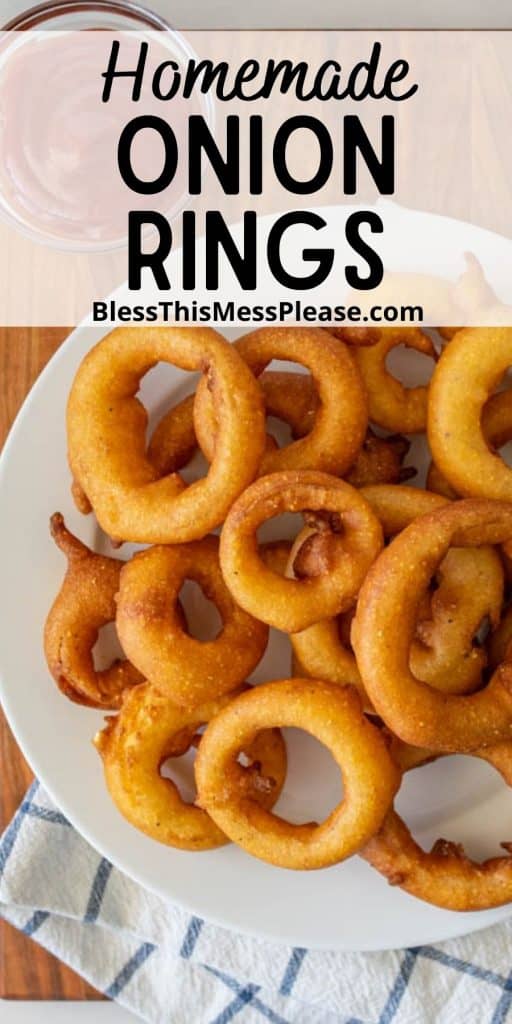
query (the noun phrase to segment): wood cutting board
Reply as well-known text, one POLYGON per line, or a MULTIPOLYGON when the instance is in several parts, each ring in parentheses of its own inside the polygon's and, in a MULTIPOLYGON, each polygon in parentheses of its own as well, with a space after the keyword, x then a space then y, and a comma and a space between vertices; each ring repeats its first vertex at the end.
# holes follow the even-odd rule
MULTIPOLYGON (((72 971, 29 939, 4 922, 0 920, 0 998, 34 1000, 97 1000, 103 997, 72 971)), ((35 380, 54 352, 69 333, 69 328, 0 328, 0 449, 23 401, 35 380)), ((6 827, 21 801, 33 777, 31 771, 19 750, 0 710, 0 833, 6 827)))

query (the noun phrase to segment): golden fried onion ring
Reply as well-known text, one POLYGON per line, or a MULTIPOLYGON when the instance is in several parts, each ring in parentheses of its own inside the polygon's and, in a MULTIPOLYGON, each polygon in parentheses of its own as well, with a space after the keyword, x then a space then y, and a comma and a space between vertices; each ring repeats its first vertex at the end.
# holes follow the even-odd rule
MULTIPOLYGON (((320 403, 314 383, 309 374, 284 371, 265 371, 257 378, 264 395, 266 414, 284 422, 290 427, 293 440, 304 438, 311 432, 320 403)), ((369 428, 362 445, 350 469, 343 475, 346 481, 357 487, 374 484, 403 482, 416 474, 414 467, 402 467, 411 443, 399 433, 382 439, 369 428)), ((196 441, 193 418, 194 396, 189 396, 174 407, 160 420, 152 436, 148 449, 148 457, 160 476, 179 470, 190 460, 196 448, 196 441)), ((267 452, 276 452, 277 444, 270 432, 267 436, 267 452)), ((211 456, 213 449, 213 442, 205 437, 204 444, 211 456)))
MULTIPOLYGON (((319 400, 312 378, 307 374, 283 371, 265 371, 257 379, 262 390, 267 416, 273 416, 289 425, 294 439, 304 437, 312 428, 319 405, 319 400)), ((176 471, 185 466, 197 448, 193 412, 195 396, 190 395, 168 411, 159 422, 151 438, 148 448, 148 457, 160 476, 176 471)), ((267 450, 274 451, 278 445, 272 435, 266 435, 267 450)), ((215 443, 205 440, 205 444, 211 458, 215 443)))
MULTIPOLYGON (((467 693, 479 686, 487 660, 486 650, 478 643, 477 634, 482 623, 489 619, 491 627, 497 625, 503 601, 504 580, 501 559, 491 547, 450 549, 436 572, 437 590, 421 605, 410 650, 410 668, 417 678, 446 693, 467 693)), ((339 684, 353 684, 358 690, 366 710, 372 707, 364 688, 354 655, 341 638, 338 619, 327 619, 292 635, 291 641, 297 665, 305 674, 339 684)), ((408 525, 418 516, 444 506, 446 502, 440 497, 417 488, 380 485, 361 489, 380 520, 386 537, 393 536, 408 525)), ((307 534, 312 532, 304 530, 298 537, 291 554, 290 565, 307 534)))
MULTIPOLYGON (((154 839, 171 846, 194 851, 210 849, 224 845, 229 840, 204 810, 184 801, 175 782, 160 775, 161 765, 169 758, 181 756, 192 746, 202 742, 197 730, 226 706, 230 698, 224 696, 187 710, 176 706, 157 686, 146 682, 131 690, 124 701, 119 715, 108 719, 106 727, 96 735, 94 743, 102 758, 107 786, 113 800, 121 814, 134 826, 154 839)), ((286 775, 286 748, 278 728, 262 732, 243 748, 250 763, 244 768, 236 760, 241 748, 236 751, 228 770, 235 789, 264 808, 271 808, 278 798, 286 775)))
POLYGON ((355 853, 380 826, 399 784, 400 774, 389 753, 385 739, 363 714, 357 694, 351 687, 340 688, 316 680, 289 679, 264 684, 234 699, 209 724, 202 740, 195 764, 199 803, 230 838, 248 852, 272 864, 286 868, 307 870, 319 868, 338 862, 355 853), (323 823, 293 824, 261 807, 248 795, 241 795, 230 778, 230 766, 242 744, 250 744, 261 730, 276 727, 292 726, 308 731, 330 750, 345 778, 345 796, 323 823))
MULTIPOLYGON (((492 451, 495 452, 512 440, 512 390, 508 389, 491 396, 484 406, 481 419, 483 435, 492 451)), ((454 489, 448 482, 432 460, 428 470, 426 483, 428 488, 451 499, 455 499, 458 495, 454 489)))
POLYGON ((479 328, 459 331, 445 348, 431 381, 429 398, 428 437, 434 461, 438 469, 459 495, 512 500, 512 470, 488 445, 482 421, 482 411, 486 402, 512 363, 512 328, 479 328))
POLYGON ((441 693, 415 677, 409 666, 410 649, 414 638, 419 605, 439 565, 451 546, 469 547, 500 543, 512 536, 512 504, 488 501, 470 500, 454 503, 417 519, 392 541, 375 562, 362 586, 352 630, 352 642, 365 688, 377 712, 392 731, 407 743, 440 751, 468 751, 512 736, 512 665, 499 666, 486 688, 465 696, 441 693))
MULTIPOLYGON (((294 675, 323 680, 338 686, 353 685, 358 693, 365 711, 371 713, 373 709, 365 691, 353 652, 350 648, 350 626, 346 629, 346 621, 351 619, 354 608, 354 604, 346 613, 333 617, 323 619, 302 630, 290 634, 292 649, 292 671, 294 675)), ((309 538, 314 537, 317 531, 311 527, 304 527, 289 548, 286 566, 286 577, 296 579, 294 567, 298 556, 298 564, 301 564, 300 552, 309 538)))
MULTIPOLYGON (((271 327, 263 328, 246 335, 234 343, 235 348, 257 377, 273 359, 298 362, 309 370, 318 396, 318 406, 310 432, 282 448, 267 448, 260 469, 262 475, 285 470, 314 469, 340 475, 349 469, 355 459, 364 440, 368 421, 367 401, 360 375, 346 347, 320 328, 298 327, 271 327)), ((202 451, 209 460, 213 457, 216 443, 217 418, 208 395, 207 382, 199 381, 194 408, 194 419, 197 437, 202 451)))
POLYGON ((358 692, 366 712, 373 710, 366 694, 353 652, 344 644, 340 636, 340 626, 337 618, 328 618, 314 624, 302 631, 291 634, 290 638, 292 646, 294 671, 310 678, 316 678, 340 686, 353 685, 358 692))
POLYGON ((148 459, 154 467, 159 477, 174 473, 186 466, 193 456, 197 448, 193 419, 193 413, 194 395, 190 395, 171 408, 167 414, 160 420, 152 435, 148 446, 147 455, 148 459))
POLYGON ((296 440, 305 437, 312 430, 320 404, 320 400, 311 374, 286 371, 265 371, 258 376, 258 382, 263 391, 266 411, 267 416, 272 416, 282 421, 290 426, 293 439, 296 440))
POLYGON ((232 502, 254 478, 260 464, 265 442, 263 400, 257 383, 234 347, 209 328, 145 327, 127 327, 115 329, 88 353, 75 376, 68 402, 67 419, 69 460, 73 476, 92 504, 102 528, 114 539, 146 543, 183 542, 201 538, 222 522, 232 502), (176 473, 158 479, 157 471, 147 458, 145 448, 146 411, 135 396, 142 376, 159 361, 169 362, 185 370, 202 370, 207 374, 220 424, 214 458, 207 476, 187 487, 176 473))
MULTIPOLYGON (((260 478, 234 503, 227 517, 221 534, 220 559, 224 578, 234 598, 246 611, 265 622, 287 632, 296 632, 319 620, 340 613, 352 604, 369 566, 378 554, 383 542, 380 524, 360 492, 339 479, 314 471, 289 471, 260 478), (267 520, 284 512, 304 511, 308 512, 308 520, 318 528, 306 553, 315 564, 312 572, 309 564, 307 579, 286 579, 265 565, 258 552, 257 530, 267 520)), ((305 544, 298 555, 305 557, 305 544)))
POLYGON ((402 327, 388 327, 380 329, 380 337, 378 343, 367 348, 358 348, 353 350, 353 357, 362 375, 368 394, 370 420, 382 427, 395 433, 415 434, 425 431, 427 420, 427 402, 428 388, 424 386, 407 388, 386 369, 386 360, 390 352, 396 347, 402 345, 422 353, 436 360, 437 354, 431 339, 418 328, 402 327))
MULTIPOLYGON (((311 430, 319 404, 319 399, 310 374, 274 371, 265 371, 258 379, 264 393, 267 414, 283 421, 289 425, 294 439, 305 437, 311 430)), ((353 486, 360 487, 372 484, 402 482, 413 477, 417 471, 412 467, 403 467, 402 463, 410 448, 410 441, 399 433, 382 439, 368 428, 364 441, 350 470, 344 474, 344 479, 353 486)))
MULTIPOLYGON (((506 841, 501 844, 509 856, 493 857, 479 864, 466 856, 462 845, 439 838, 429 852, 425 852, 415 841, 402 819, 393 810, 388 813, 380 830, 360 853, 362 857, 388 879, 390 884, 399 886, 412 895, 440 907, 455 911, 475 911, 499 906, 512 900, 512 844, 506 841)), ((498 770, 508 786, 512 786, 512 742, 504 742, 474 751, 474 755, 485 760, 498 770)), ((413 759, 406 767, 415 767, 413 759)))
MULTIPOLYGON (((486 650, 480 645, 477 635, 481 624, 488 619, 491 627, 495 627, 499 621, 503 601, 504 575, 500 557, 491 547, 449 549, 435 575, 437 588, 420 609, 415 632, 415 638, 410 650, 410 668, 417 678, 446 693, 467 693, 480 686, 487 659, 486 650)), ((446 499, 418 488, 385 486, 363 488, 362 492, 380 519, 386 537, 393 536, 412 522, 415 518, 448 504, 446 499)))
POLYGON ((420 516, 424 515, 446 506, 450 502, 441 496, 423 489, 408 485, 392 486, 383 484, 361 488, 361 493, 369 503, 380 521, 386 538, 390 538, 399 533, 420 516))
POLYGON ((488 621, 490 628, 495 627, 499 621, 504 593, 504 570, 498 554, 492 547, 483 546, 479 548, 450 548, 435 574, 437 588, 428 600, 416 624, 415 639, 410 650, 410 668, 415 677, 446 693, 465 694, 477 689, 482 684, 482 674, 488 662, 486 648, 478 641, 479 628, 488 621))
POLYGON ((109 667, 102 670, 94 669, 93 652, 101 627, 115 620, 116 611, 115 596, 119 587, 120 573, 123 563, 113 558, 96 554, 69 532, 60 513, 55 513, 50 520, 51 535, 67 560, 67 569, 62 585, 46 619, 44 634, 44 649, 49 670, 63 693, 77 703, 99 708, 114 709, 120 705, 124 690, 142 681, 142 676, 129 661, 116 659, 109 667))
POLYGON ((265 650, 268 637, 268 627, 237 606, 222 577, 219 562, 217 537, 210 536, 185 545, 155 546, 139 553, 122 568, 118 597, 116 624, 123 648, 145 678, 158 685, 168 698, 178 705, 193 705, 221 696, 239 686, 258 664, 265 650), (189 635, 180 622, 178 595, 186 579, 198 582, 206 597, 215 604, 223 621, 222 630, 215 639, 203 642, 189 635))

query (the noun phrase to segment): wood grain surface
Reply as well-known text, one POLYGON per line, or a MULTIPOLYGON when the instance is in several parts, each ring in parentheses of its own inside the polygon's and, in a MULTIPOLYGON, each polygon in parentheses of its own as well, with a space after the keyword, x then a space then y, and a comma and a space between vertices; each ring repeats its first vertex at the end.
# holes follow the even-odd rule
MULTIPOLYGON (((83 980, 33 942, 0 920, 0 998, 41 1000, 52 999, 84 1000, 102 998, 99 994, 83 980)), ((0 328, 0 448, 4 443, 9 429, 25 397, 38 375, 69 332, 69 328, 0 328)), ((0 711, 0 833, 5 828, 18 806, 32 779, 32 774, 13 738, 3 716, 0 711)))

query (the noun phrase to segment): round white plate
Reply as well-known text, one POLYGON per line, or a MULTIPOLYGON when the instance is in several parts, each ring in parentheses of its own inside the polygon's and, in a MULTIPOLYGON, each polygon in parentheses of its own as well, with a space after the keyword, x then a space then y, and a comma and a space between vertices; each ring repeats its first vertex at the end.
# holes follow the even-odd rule
MULTIPOLYGON (((431 907, 394 888, 356 856, 342 865, 306 874, 277 869, 250 857, 232 844, 216 851, 194 854, 167 848, 136 831, 118 813, 105 790, 101 762, 90 741, 102 721, 102 714, 66 701, 50 677, 43 657, 42 634, 45 617, 63 576, 65 560, 49 538, 48 521, 52 511, 63 511, 68 526, 90 545, 105 545, 92 517, 83 517, 75 510, 70 495, 64 422, 66 399, 75 370, 84 354, 106 331, 100 326, 77 328, 53 358, 28 396, 8 439, 0 465, 0 533, 2 581, 0 592, 0 695, 12 729, 31 766, 62 811, 89 842, 123 871, 162 896, 213 922, 272 940, 301 946, 343 950, 374 950, 423 944, 479 929, 510 916, 511 906, 479 914, 456 914, 431 907)), ((512 797, 491 767, 475 759, 461 757, 444 759, 407 775, 397 805, 423 846, 440 836, 464 842, 470 854, 483 857, 497 851, 500 840, 512 840, 512 797)), ((317 820, 339 800, 341 782, 328 754, 305 734, 289 733, 290 773, 278 809, 293 821, 317 820)), ((164 410, 172 393, 176 398, 190 388, 192 380, 168 367, 158 367, 146 377, 141 397, 156 416, 164 410)), ((276 635, 254 678, 259 681, 289 675, 289 645, 286 637, 276 635)))

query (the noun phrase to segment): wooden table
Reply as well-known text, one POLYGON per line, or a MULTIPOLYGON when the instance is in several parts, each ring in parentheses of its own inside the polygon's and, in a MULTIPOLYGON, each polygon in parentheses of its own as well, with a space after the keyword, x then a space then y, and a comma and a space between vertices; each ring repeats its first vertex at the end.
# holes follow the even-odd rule
MULTIPOLYGON (((86 1000, 102 998, 95 990, 73 972, 33 942, 4 922, 0 922, 0 998, 41 1000, 53 999, 86 1000)), ((4 442, 10 427, 29 389, 51 356, 70 331, 65 328, 0 328, 0 448, 4 442)), ((17 808, 32 778, 32 773, 16 744, 0 711, 0 772, 2 780, 0 788, 0 832, 6 826, 17 808)))

